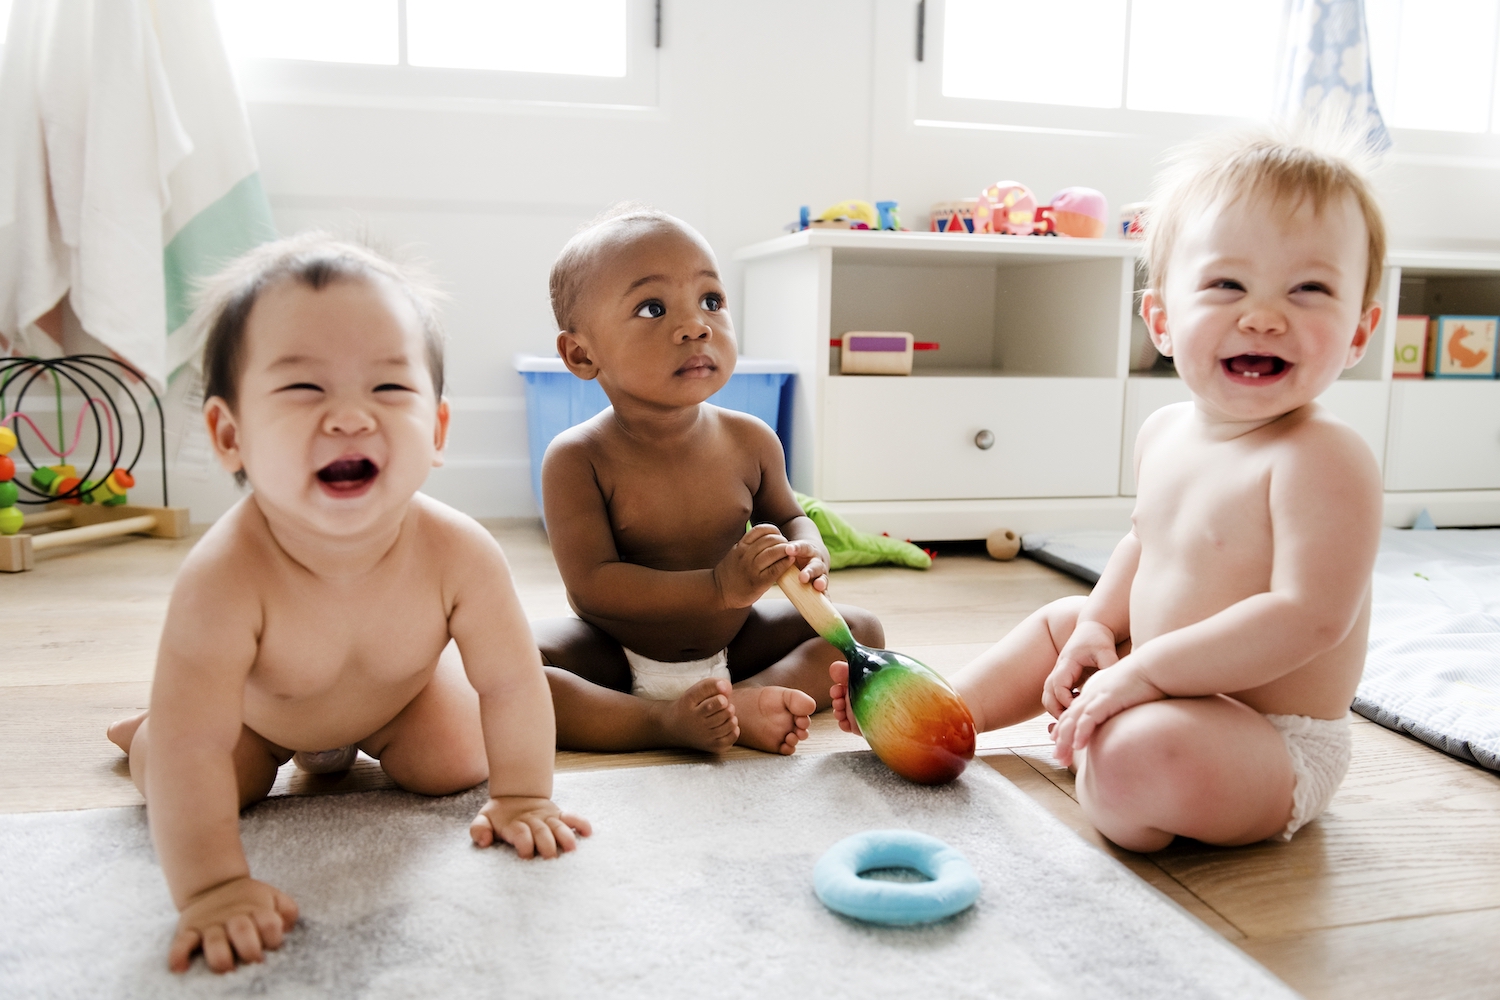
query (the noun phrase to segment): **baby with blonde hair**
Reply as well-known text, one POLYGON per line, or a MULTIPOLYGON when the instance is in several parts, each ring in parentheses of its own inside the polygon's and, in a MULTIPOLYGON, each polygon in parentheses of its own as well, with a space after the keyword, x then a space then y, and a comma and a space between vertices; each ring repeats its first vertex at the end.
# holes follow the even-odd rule
MULTIPOLYGON (((1152 413, 1138 435, 1135 456, 1138 495, 1130 532, 1117 547, 1091 595, 1060 600, 1037 611, 955 679, 981 731, 1009 726, 1046 711, 1052 714, 1056 757, 1077 770, 1078 797, 1091 823, 1122 848, 1154 852, 1180 835, 1224 846, 1290 836, 1325 810, 1350 764, 1348 709, 1362 672, 1370 613, 1370 577, 1379 542, 1383 493, 1376 459, 1360 436, 1315 401, 1364 352, 1382 313, 1375 299, 1382 271, 1385 227, 1368 185, 1347 158, 1293 138, 1262 132, 1209 140, 1184 151, 1158 194, 1148 228, 1149 283, 1140 309, 1157 350, 1170 357, 1193 399, 1152 413)), ((833 694, 842 725, 850 729, 842 664, 835 664, 833 694)))

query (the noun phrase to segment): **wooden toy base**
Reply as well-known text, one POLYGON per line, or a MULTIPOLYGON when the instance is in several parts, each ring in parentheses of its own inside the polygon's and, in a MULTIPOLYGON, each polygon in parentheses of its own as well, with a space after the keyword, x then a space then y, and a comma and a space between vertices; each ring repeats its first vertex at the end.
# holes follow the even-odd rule
POLYGON ((190 525, 188 508, 178 507, 57 505, 27 516, 25 528, 65 524, 69 527, 38 534, 22 533, 10 536, 0 536, 0 572, 23 572, 35 568, 35 551, 87 542, 109 537, 138 533, 160 538, 180 538, 186 536, 190 525))

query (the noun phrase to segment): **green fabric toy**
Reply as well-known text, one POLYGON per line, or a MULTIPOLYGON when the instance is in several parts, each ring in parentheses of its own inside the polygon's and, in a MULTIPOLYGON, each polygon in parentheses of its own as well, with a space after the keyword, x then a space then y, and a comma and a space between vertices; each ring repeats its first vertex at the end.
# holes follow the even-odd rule
POLYGON ((832 571, 847 567, 890 563, 917 569, 929 569, 932 563, 931 557, 918 546, 894 538, 861 532, 828 508, 821 500, 798 493, 796 497, 805 514, 814 522, 830 555, 832 571))

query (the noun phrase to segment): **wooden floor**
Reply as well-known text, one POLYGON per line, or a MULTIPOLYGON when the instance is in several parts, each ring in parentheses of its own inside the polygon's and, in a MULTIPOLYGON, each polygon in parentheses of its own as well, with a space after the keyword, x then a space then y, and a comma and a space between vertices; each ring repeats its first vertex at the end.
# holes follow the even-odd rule
MULTIPOLYGON (((981 737, 982 758, 1072 828, 1311 998, 1500 997, 1500 778, 1361 720, 1354 728, 1353 768, 1328 813, 1289 843, 1225 850, 1187 843, 1147 857, 1108 846, 1083 819, 1068 772, 1055 766, 1041 720, 981 737)), ((134 539, 40 553, 35 572, 0 577, 0 757, 0 813, 139 804, 119 753, 103 737, 108 722, 146 706, 155 648, 175 570, 193 541, 134 539)), ((896 569, 841 570, 832 581, 837 599, 873 609, 885 623, 889 643, 945 671, 959 667, 1042 604, 1085 587, 1027 559, 1000 565, 979 554, 946 554, 926 573, 896 569)), ((510 557, 526 610, 532 617, 565 614, 567 602, 544 536, 536 522, 493 522, 492 528, 510 557)), ((295 795, 388 786, 378 767, 364 758, 355 770, 336 782, 284 769, 276 791, 295 795)), ((559 770, 633 766, 697 759, 695 754, 664 752, 614 756, 558 753, 559 770)), ((825 713, 800 753, 860 749, 864 743, 839 732, 825 713)))

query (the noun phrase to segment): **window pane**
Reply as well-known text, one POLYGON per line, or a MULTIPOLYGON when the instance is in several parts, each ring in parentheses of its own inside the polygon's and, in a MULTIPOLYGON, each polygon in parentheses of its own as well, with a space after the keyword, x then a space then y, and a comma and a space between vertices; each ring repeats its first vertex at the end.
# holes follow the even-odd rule
POLYGON ((1370 0, 1367 18, 1371 39, 1371 56, 1377 102, 1388 126, 1407 128, 1478 132, 1488 129, 1495 54, 1496 0, 1370 0))
POLYGON ((1133 0, 1130 30, 1130 55, 1126 103, 1132 109, 1232 116, 1259 117, 1271 111, 1284 5, 1282 0, 1133 0))
POLYGON ((231 58, 269 58, 394 65, 399 61, 399 28, 397 0, 216 0, 218 19, 231 58))
POLYGON ((417 66, 622 77, 626 75, 626 0, 407 0, 408 63, 417 66))
POLYGON ((943 48, 943 92, 944 96, 1099 107, 1120 107, 1125 46, 1126 0, 946 0, 943 48))
POLYGON ((8 31, 8 24, 10 17, 12 5, 12 0, 0 0, 0 44, 4 44, 8 31))

